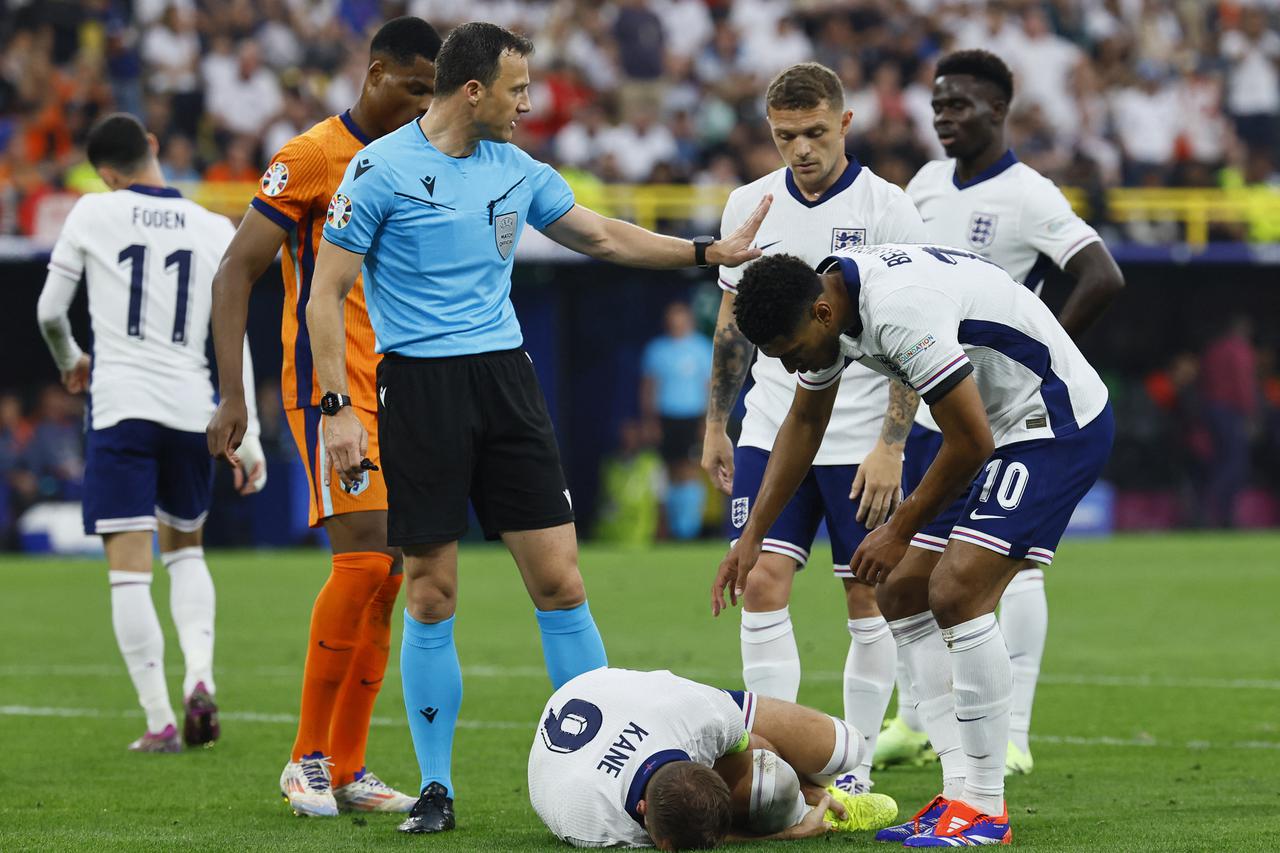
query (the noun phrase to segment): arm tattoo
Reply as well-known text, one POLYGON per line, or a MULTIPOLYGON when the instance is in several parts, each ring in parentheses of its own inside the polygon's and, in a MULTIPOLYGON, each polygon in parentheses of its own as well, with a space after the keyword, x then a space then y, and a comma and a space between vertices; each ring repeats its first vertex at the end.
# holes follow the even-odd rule
POLYGON ((899 381, 890 380, 889 402, 885 415, 881 436, 881 440, 888 445, 903 444, 911 429, 920 398, 914 391, 899 381))
POLYGON ((731 322, 716 332, 714 343, 711 389, 707 416, 710 421, 725 421, 732 411, 750 366, 755 349, 751 343, 738 329, 735 323, 731 322))

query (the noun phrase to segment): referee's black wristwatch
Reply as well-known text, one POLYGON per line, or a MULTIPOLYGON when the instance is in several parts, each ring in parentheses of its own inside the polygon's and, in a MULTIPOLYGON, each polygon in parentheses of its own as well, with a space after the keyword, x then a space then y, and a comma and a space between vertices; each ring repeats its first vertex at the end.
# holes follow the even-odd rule
POLYGON ((343 407, 351 406, 351 399, 349 396, 340 394, 333 392, 327 392, 322 395, 319 406, 321 414, 327 416, 331 416, 336 415, 343 407))
POLYGON ((695 265, 704 268, 709 266, 706 257, 707 249, 716 241, 716 237, 704 235, 695 237, 692 239, 695 255, 695 265))

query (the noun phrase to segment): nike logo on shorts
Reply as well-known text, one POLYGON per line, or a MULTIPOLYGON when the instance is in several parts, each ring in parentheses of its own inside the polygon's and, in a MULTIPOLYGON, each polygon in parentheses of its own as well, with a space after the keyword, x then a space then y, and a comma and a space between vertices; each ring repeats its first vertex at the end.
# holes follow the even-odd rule
POLYGON ((1001 515, 995 515, 979 514, 976 510, 970 513, 969 518, 975 521, 993 519, 1003 519, 1007 516, 1001 515))

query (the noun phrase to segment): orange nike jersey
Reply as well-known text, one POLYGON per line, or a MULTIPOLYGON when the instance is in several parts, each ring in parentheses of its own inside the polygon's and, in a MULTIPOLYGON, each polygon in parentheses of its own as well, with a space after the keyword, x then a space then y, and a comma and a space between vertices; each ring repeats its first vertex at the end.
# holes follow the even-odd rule
MULTIPOLYGON (((282 395, 286 410, 318 405, 323 391, 316 378, 305 314, 328 205, 341 182, 350 159, 371 141, 345 113, 325 119, 283 145, 262 177, 251 206, 287 232, 288 238, 282 254, 284 301, 281 335, 283 348, 282 395)), ((349 392, 354 406, 376 412, 375 374, 380 357, 375 350, 375 336, 368 316, 362 282, 358 277, 345 302, 346 362, 349 392)))

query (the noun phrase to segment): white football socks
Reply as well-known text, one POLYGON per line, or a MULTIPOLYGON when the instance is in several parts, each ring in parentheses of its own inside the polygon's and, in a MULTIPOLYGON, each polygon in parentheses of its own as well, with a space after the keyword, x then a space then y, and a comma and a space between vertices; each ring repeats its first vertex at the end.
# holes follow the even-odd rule
POLYGON ((898 655, 896 669, 896 686, 898 694, 897 705, 897 717, 911 730, 917 732, 923 732, 923 725, 916 709, 914 693, 911 687, 910 679, 903 656, 898 655))
POLYGON ((831 757, 821 771, 815 774, 807 774, 812 781, 823 788, 827 787, 840 775, 851 772, 859 765, 864 747, 864 739, 860 732, 853 726, 841 719, 829 716, 834 728, 834 744, 831 757))
POLYGON ((985 814, 998 816, 1003 812, 1004 780, 1012 689, 1012 678, 1008 652, 995 615, 991 613, 943 630, 941 635, 949 650, 954 683, 955 711, 960 738, 967 761, 964 789, 961 799, 985 814))
POLYGON ((1029 731, 1036 687, 1045 645, 1048 617, 1043 570, 1029 569, 1017 573, 1007 587, 1001 599, 999 613, 999 622, 1009 653, 1012 670, 1013 696, 1010 719, 1010 741, 1022 751, 1029 752, 1029 731))
POLYGON ((215 693, 213 670, 215 592, 202 547, 195 546, 160 554, 170 576, 170 607, 185 661, 185 675, 183 685, 183 695, 188 697, 198 684, 203 682, 209 693, 215 693))
POLYGON ((780 610, 757 612, 742 610, 740 638, 744 682, 747 689, 758 694, 792 702, 796 701, 801 675, 800 661, 788 607, 780 610))
POLYGON ((854 772, 860 781, 869 784, 871 777, 871 765, 876 742, 893 689, 897 654, 897 647, 887 623, 882 616, 847 620, 851 641, 843 673, 844 696, 844 719, 862 734, 862 759, 854 772))
POLYGON ((927 611, 888 623, 897 644, 899 658, 905 661, 922 725, 939 757, 943 778, 943 795, 949 799, 960 797, 963 790, 966 764, 960 741, 951 681, 952 669, 941 631, 931 613, 927 611))
POLYGON ((147 731, 157 734, 177 721, 170 705, 164 668, 164 638, 151 597, 151 572, 108 571, 111 590, 112 620, 118 644, 146 717, 147 731))

